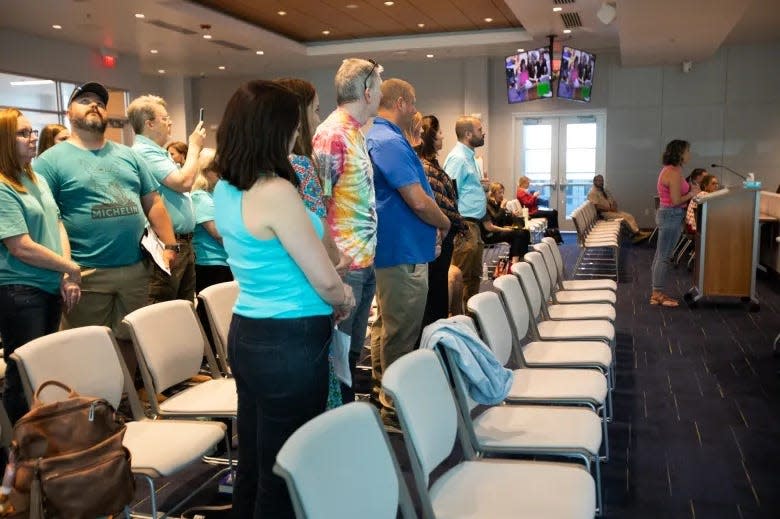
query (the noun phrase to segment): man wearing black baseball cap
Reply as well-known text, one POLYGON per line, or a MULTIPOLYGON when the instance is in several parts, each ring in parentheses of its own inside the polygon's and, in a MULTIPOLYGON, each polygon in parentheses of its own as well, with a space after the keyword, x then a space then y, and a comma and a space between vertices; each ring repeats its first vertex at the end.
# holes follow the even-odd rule
POLYGON ((176 241, 170 217, 157 190, 158 185, 145 163, 131 148, 106 139, 108 90, 100 83, 88 82, 76 88, 70 97, 67 113, 73 129, 69 139, 43 153, 36 161, 36 171, 47 180, 61 213, 61 217, 70 238, 72 259, 82 267, 82 298, 78 305, 63 317, 63 328, 91 325, 111 326, 120 344, 129 368, 134 371, 136 363, 127 331, 121 323, 125 315, 147 304, 149 272, 138 245, 147 221, 165 245, 170 243, 171 249, 164 252, 168 262, 174 261, 176 241))

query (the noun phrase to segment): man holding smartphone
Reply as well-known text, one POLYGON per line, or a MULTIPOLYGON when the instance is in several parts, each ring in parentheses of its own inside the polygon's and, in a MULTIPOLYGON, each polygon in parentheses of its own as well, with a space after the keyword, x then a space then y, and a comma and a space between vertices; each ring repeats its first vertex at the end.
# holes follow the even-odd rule
POLYGON ((190 194, 198 169, 198 157, 203 147, 206 133, 201 120, 189 138, 186 160, 181 168, 176 165, 163 147, 170 138, 172 122, 167 112, 165 101, 158 96, 146 95, 136 99, 128 106, 127 114, 136 136, 133 148, 145 161, 153 175, 160 184, 159 191, 172 220, 176 238, 176 259, 170 267, 170 275, 155 265, 151 278, 149 290, 149 304, 176 299, 193 301, 195 294, 195 260, 192 242, 195 220, 190 194))

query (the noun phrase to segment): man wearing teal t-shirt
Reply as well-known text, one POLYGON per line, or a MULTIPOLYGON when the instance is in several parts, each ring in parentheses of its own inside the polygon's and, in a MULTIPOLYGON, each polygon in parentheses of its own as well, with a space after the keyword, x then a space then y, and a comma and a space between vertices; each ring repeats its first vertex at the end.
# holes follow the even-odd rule
POLYGON ((67 328, 91 325, 111 326, 118 339, 131 372, 136 368, 127 330, 120 324, 125 315, 147 304, 149 274, 138 244, 147 221, 165 245, 164 260, 172 264, 175 258, 176 242, 170 218, 162 200, 156 190, 157 184, 142 159, 128 147, 106 139, 108 92, 102 84, 91 82, 77 87, 71 95, 67 111, 72 127, 70 138, 42 154, 35 162, 35 169, 48 183, 60 211, 62 220, 70 238, 72 259, 82 267, 82 299, 71 312, 63 316, 63 326, 67 328))
POLYGON ((166 103, 160 96, 146 95, 137 98, 128 106, 127 113, 131 125, 136 135, 133 149, 143 158, 152 174, 159 183, 159 190, 172 221, 177 244, 179 248, 176 262, 172 265, 170 276, 154 264, 150 283, 149 300, 150 304, 176 299, 193 301, 195 294, 195 257, 192 245, 193 233, 196 225, 190 193, 197 173, 197 161, 205 139, 205 131, 201 120, 189 138, 189 147, 184 165, 179 169, 163 146, 170 138, 172 124, 166 108, 166 103))

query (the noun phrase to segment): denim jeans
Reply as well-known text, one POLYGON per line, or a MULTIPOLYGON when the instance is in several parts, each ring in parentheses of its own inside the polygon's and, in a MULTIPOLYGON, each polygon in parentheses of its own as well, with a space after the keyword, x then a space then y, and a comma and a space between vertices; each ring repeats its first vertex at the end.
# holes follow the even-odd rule
POLYGON ((369 315, 371 306, 376 290, 375 268, 371 266, 366 268, 351 270, 346 274, 344 281, 352 288, 356 303, 353 313, 338 325, 339 330, 351 336, 349 361, 353 384, 351 387, 341 384, 342 399, 343 403, 349 403, 355 400, 354 384, 356 377, 356 365, 365 342, 369 315))
POLYGON ((656 214, 656 224, 658 228, 658 235, 656 249, 654 259, 652 265, 652 288, 656 291, 664 291, 668 271, 671 265, 671 256, 682 230, 682 223, 685 212, 685 208, 677 207, 660 207, 656 214))
POLYGON ((24 415, 29 409, 25 399, 18 368, 10 358, 15 349, 34 339, 58 331, 61 314, 61 299, 59 294, 52 294, 28 285, 1 285, 0 290, 0 333, 3 343, 3 356, 7 365, 4 386, 3 403, 12 424, 24 415))
POLYGON ((294 513, 285 481, 272 473, 278 451, 293 432, 309 420, 325 411, 328 388, 328 355, 333 327, 332 316, 319 316, 283 319, 252 319, 233 314, 228 339, 228 359, 236 382, 238 397, 238 412, 239 458, 233 495, 233 516, 240 519, 279 518, 294 518, 294 513))

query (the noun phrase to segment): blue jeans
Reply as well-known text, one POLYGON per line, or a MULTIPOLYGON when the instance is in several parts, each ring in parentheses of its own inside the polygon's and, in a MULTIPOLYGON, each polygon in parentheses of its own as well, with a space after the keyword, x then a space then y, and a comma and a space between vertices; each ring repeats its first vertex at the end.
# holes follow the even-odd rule
POLYGON ((356 365, 365 342, 369 315, 371 306, 376 290, 375 268, 371 266, 366 268, 351 270, 346 274, 344 281, 352 288, 356 303, 353 313, 338 325, 339 330, 351 336, 349 361, 353 384, 351 388, 341 383, 342 402, 346 404, 355 401, 355 393, 354 388, 356 376, 356 365))
POLYGON ((328 388, 328 355, 333 327, 332 316, 318 316, 284 319, 252 319, 233 314, 228 339, 228 359, 236 382, 238 397, 238 412, 239 458, 233 495, 233 516, 241 519, 258 518, 295 518, 285 481, 271 472, 278 452, 293 432, 306 422, 325 411, 328 388))
POLYGON ((10 355, 19 347, 34 339, 53 333, 58 330, 61 314, 61 299, 59 294, 51 294, 30 285, 0 285, 0 333, 3 343, 3 356, 7 365, 4 384, 3 403, 10 419, 13 424, 29 410, 24 394, 19 372, 15 362, 10 359, 10 355))
POLYGON ((663 291, 664 289, 668 271, 671 265, 671 256, 675 246, 681 234, 683 218, 685 213, 685 208, 677 207, 660 207, 656 214, 656 224, 658 228, 658 235, 656 249, 654 259, 652 265, 652 288, 656 291, 663 291))

